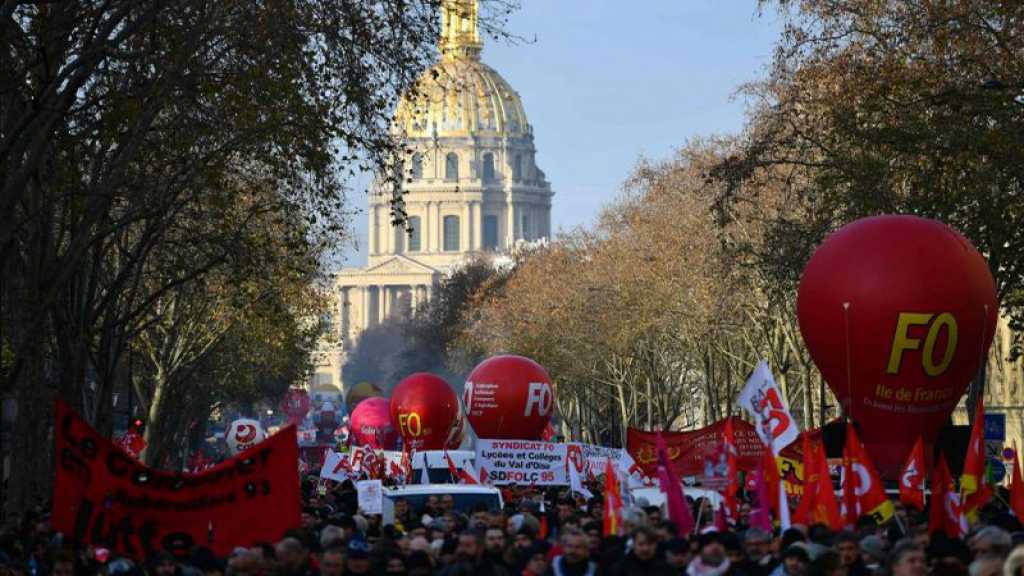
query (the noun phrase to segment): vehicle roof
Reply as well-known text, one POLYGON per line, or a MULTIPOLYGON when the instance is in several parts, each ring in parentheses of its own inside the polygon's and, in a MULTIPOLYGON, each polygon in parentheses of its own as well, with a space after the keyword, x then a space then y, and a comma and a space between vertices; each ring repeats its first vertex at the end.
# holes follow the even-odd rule
POLYGON ((440 484, 432 484, 428 485, 410 485, 398 487, 386 487, 383 491, 389 495, 419 495, 442 494, 489 494, 500 493, 498 489, 492 486, 470 485, 440 484))

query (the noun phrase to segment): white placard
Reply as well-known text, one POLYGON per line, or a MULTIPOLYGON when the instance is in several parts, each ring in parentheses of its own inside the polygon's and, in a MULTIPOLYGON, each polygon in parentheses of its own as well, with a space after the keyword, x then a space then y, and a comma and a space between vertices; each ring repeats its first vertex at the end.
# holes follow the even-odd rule
POLYGON ((482 484, 508 485, 569 485, 567 465, 567 444, 536 441, 510 440, 489 440, 479 439, 476 448, 476 468, 477 476, 482 484))
POLYGON ((753 416, 756 431, 764 443, 777 456, 782 449, 797 439, 799 430, 788 409, 784 398, 775 381, 766 361, 760 361, 739 396, 738 403, 753 416))
POLYGON ((383 499, 382 484, 381 480, 365 480, 356 482, 356 486, 358 499, 358 506, 363 514, 381 514, 383 507, 383 499))

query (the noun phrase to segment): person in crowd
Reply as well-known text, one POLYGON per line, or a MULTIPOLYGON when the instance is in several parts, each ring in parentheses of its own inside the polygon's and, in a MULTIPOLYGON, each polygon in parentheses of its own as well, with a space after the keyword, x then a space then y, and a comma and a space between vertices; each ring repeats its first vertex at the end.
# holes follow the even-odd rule
POLYGON ((797 541, 787 546, 782 555, 782 561, 771 574, 771 576, 805 576, 811 560, 810 554, 806 545, 801 541, 797 541))
POLYGON ((340 576, 344 573, 345 555, 344 549, 341 547, 340 542, 324 549, 320 559, 319 566, 321 576, 340 576))
POLYGON ((902 540, 895 545, 889 555, 887 570, 889 575, 894 576, 925 576, 928 571, 924 550, 911 540, 902 540))
POLYGON ((845 576, 868 576, 866 567, 861 556, 860 541, 854 533, 849 531, 842 531, 834 539, 834 546, 838 555, 845 576))
POLYGON ((745 531, 743 540, 744 554, 744 561, 738 566, 739 572, 747 576, 769 576, 775 569, 779 563, 772 554, 772 537, 770 533, 758 528, 749 528, 745 531))
POLYGON ((578 530, 568 529, 563 531, 560 537, 561 547, 561 554, 554 557, 551 563, 550 574, 554 576, 595 576, 598 567, 597 563, 591 560, 589 543, 586 535, 578 530))
POLYGON ((706 531, 698 537, 698 545, 696 557, 691 560, 687 567, 686 572, 689 576, 722 576, 733 573, 731 563, 727 557, 726 550, 723 540, 723 534, 717 531, 706 531))
POLYGON ((370 545, 364 540, 357 537, 350 540, 347 545, 345 557, 345 568, 344 573, 346 576, 351 575, 362 575, 371 573, 372 564, 370 556, 370 545))
POLYGON ((480 530, 467 530, 458 535, 454 557, 445 570, 441 572, 441 576, 509 576, 508 572, 501 566, 495 566, 488 561, 484 553, 485 548, 484 535, 480 530))
POLYGON ((680 575, 684 574, 691 560, 689 542, 684 539, 676 538, 664 544, 665 559, 667 564, 673 569, 676 574, 680 575))
POLYGON ((487 528, 485 532, 485 556, 488 562, 494 565, 507 569, 510 563, 506 555, 507 549, 507 541, 504 531, 500 528, 487 528))
POLYGON ((980 529, 967 541, 971 552, 975 558, 986 557, 993 557, 1002 560, 1009 554, 1012 544, 1012 540, 1010 534, 1004 530, 996 526, 985 526, 980 529))
POLYGON ((653 530, 643 525, 633 530, 632 537, 632 546, 623 559, 611 567, 609 571, 609 576, 668 576, 674 574, 674 570, 657 556, 657 536, 653 530))

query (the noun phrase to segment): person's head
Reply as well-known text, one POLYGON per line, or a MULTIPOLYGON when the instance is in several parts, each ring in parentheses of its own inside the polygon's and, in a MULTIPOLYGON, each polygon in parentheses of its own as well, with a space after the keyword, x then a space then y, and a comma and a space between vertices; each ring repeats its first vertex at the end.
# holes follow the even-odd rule
POLYGON ((406 562, 401 555, 394 554, 386 557, 383 564, 385 574, 392 575, 403 575, 407 574, 406 562))
POLYGON ((275 554, 283 569, 287 573, 299 573, 308 559, 308 552, 306 548, 299 539, 292 537, 288 537, 277 543, 275 550, 275 554))
POLYGON ((927 572, 927 566, 924 551, 912 541, 904 540, 897 543, 894 547, 889 556, 889 570, 892 576, 924 576, 927 572))
POLYGON ((561 539, 561 543, 565 560, 573 564, 578 564, 586 561, 589 557, 589 543, 585 534, 578 530, 574 529, 569 529, 562 532, 561 539))
POLYGON ((484 538, 482 532, 475 530, 468 530, 463 532, 459 535, 455 552, 456 558, 461 561, 474 562, 479 561, 484 549, 484 538))
POLYGON ((343 549, 339 546, 332 546, 324 551, 320 560, 320 570, 321 576, 341 576, 344 571, 345 554, 343 549))
POLYGON ((591 554, 596 554, 599 552, 602 538, 602 525, 593 521, 589 521, 584 525, 582 530, 587 537, 589 547, 591 554))
POLYGON ((406 566, 409 576, 431 576, 434 571, 434 563, 429 553, 422 551, 413 551, 408 557, 406 561, 406 566))
POLYGON ((721 532, 711 531, 699 535, 698 542, 698 554, 703 564, 714 567, 720 566, 726 559, 726 552, 721 532))
MULTIPOLYGON (((74 559, 72 555, 66 552, 62 552, 55 554, 51 561, 51 568, 50 572, 51 576, 74 576, 74 559)), ((173 574, 173 568, 171 573, 173 574)))
POLYGON ((840 560, 842 566, 848 568, 856 564, 860 557, 860 552, 859 541, 855 534, 849 531, 845 531, 838 534, 835 539, 835 548, 840 560))
POLYGON ((794 543, 787 547, 783 553, 782 559, 785 572, 788 576, 805 576, 810 559, 807 549, 802 543, 794 543))
POLYGON ((397 498, 393 501, 394 505, 394 513, 396 517, 404 517, 409 511, 408 501, 404 498, 397 498))
POLYGON ((487 528, 485 535, 485 548, 488 553, 494 555, 499 555, 503 554, 506 548, 506 539, 504 531, 499 528, 487 528))
POLYGON ((808 568, 808 576, 841 576, 846 573, 838 552, 831 550, 828 550, 818 555, 810 564, 808 568))
POLYGON ((547 554, 541 549, 533 550, 526 564, 526 568, 532 575, 543 575, 547 573, 549 568, 547 554))
POLYGON ((445 494, 441 499, 441 506, 442 510, 446 512, 450 512, 455 510, 455 501, 453 495, 449 494, 445 494))
POLYGON ((860 556, 866 565, 873 566, 880 566, 886 562, 888 554, 886 541, 876 535, 870 535, 861 539, 859 543, 860 556))
POLYGON ((321 550, 325 550, 332 547, 342 544, 344 540, 344 532, 339 526, 329 525, 323 528, 320 532, 319 541, 321 550))
POLYGON ((649 525, 654 526, 661 524, 662 520, 662 515, 661 508, 657 506, 648 506, 644 508, 647 519, 649 525))
POLYGON ((175 557, 167 551, 158 552, 151 560, 152 569, 156 576, 174 576, 178 571, 178 563, 175 557))
POLYGON ((438 496, 434 495, 429 495, 426 501, 426 506, 429 512, 433 513, 439 511, 440 503, 438 496))
POLYGON ((658 540, 654 531, 647 527, 642 526, 637 528, 633 532, 633 552, 638 559, 642 561, 647 561, 651 560, 656 556, 658 540))
POLYGON ((527 527, 522 527, 515 533, 514 544, 515 548, 524 550, 533 546, 535 539, 533 531, 527 527))
POLYGON ((1001 528, 994 526, 985 526, 979 530, 969 541, 969 547, 975 559, 987 557, 1005 558, 1009 552, 1012 544, 1012 540, 1010 534, 1001 528))
POLYGON ((672 567, 683 573, 690 561, 690 546, 688 541, 676 538, 668 542, 665 547, 665 554, 667 563, 672 567))
POLYGON ((360 538, 354 538, 349 541, 346 551, 345 569, 344 573, 348 575, 352 574, 357 575, 369 574, 371 570, 370 547, 368 543, 360 538))
POLYGON ((744 535, 744 550, 749 560, 756 563, 761 561, 767 555, 771 553, 772 536, 767 531, 757 528, 748 528, 744 535))
POLYGON ((316 516, 316 509, 309 507, 307 507, 302 510, 301 517, 301 526, 303 530, 311 531, 311 530, 315 529, 318 520, 316 516))
POLYGON ((571 500, 563 499, 557 503, 557 516, 560 522, 564 524, 565 520, 574 515, 575 511, 575 505, 571 500))

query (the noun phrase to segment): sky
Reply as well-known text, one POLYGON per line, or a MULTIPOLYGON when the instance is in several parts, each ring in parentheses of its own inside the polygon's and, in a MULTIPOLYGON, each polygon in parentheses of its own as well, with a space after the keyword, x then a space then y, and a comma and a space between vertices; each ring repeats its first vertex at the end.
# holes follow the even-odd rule
MULTIPOLYGON (((520 95, 534 132, 538 163, 554 189, 552 224, 554 232, 592 223, 604 206, 615 199, 639 158, 665 159, 693 137, 738 133, 744 124, 745 102, 735 94, 742 84, 765 76, 781 26, 771 9, 759 15, 754 0, 521 0, 521 9, 512 14, 507 24, 508 31, 526 40, 514 43, 486 38, 482 58, 511 84, 520 95)), ((353 218, 355 244, 365 252, 367 231, 366 195, 355 191, 352 204, 361 211, 353 218)), ((345 266, 364 266, 366 254, 350 246, 343 256, 345 266)))

